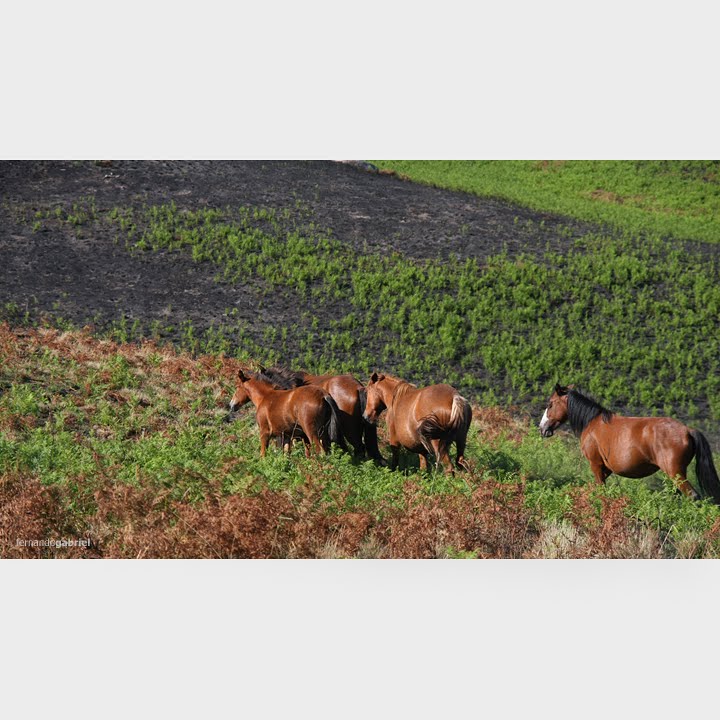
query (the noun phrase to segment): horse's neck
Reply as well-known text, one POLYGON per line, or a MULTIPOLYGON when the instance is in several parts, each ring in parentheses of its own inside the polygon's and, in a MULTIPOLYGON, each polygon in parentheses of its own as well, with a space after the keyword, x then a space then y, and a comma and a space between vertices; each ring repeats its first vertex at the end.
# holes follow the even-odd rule
POLYGON ((383 400, 388 408, 392 406, 397 399, 404 396, 415 387, 411 384, 401 380, 388 380, 387 395, 383 400), (392 385, 388 384, 390 383, 395 383, 392 385))
POLYGON ((279 392, 269 385, 258 380, 251 380, 245 384, 245 386, 251 401, 257 408, 263 400, 273 393, 279 392))

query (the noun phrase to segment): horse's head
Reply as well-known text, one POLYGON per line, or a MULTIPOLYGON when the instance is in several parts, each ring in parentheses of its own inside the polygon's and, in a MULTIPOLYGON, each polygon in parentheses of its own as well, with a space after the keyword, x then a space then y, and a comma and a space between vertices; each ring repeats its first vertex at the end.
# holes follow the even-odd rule
POLYGON ((373 424, 377 423, 378 417, 387 406, 384 400, 382 389, 380 385, 385 378, 385 375, 374 372, 371 377, 366 387, 366 401, 365 410, 363 414, 364 419, 373 424))
POLYGON ((548 403, 539 425, 540 432, 543 437, 549 437, 553 435, 556 428, 565 422, 568 418, 568 392, 573 386, 564 387, 557 383, 553 392, 548 401, 548 403))
POLYGON ((244 373, 241 368, 238 372, 238 379, 236 383, 236 388, 230 402, 230 411, 233 412, 237 411, 240 407, 250 401, 250 396, 246 387, 245 384, 251 378, 244 373))

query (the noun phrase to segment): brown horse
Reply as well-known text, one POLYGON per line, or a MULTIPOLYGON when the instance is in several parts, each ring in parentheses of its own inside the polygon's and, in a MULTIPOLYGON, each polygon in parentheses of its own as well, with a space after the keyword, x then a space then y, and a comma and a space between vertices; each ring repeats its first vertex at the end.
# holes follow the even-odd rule
POLYGON ((427 469, 427 457, 434 453, 438 463, 443 465, 447 474, 453 471, 449 453, 450 444, 455 441, 457 450, 456 464, 460 468, 464 468, 464 454, 467 436, 472 416, 471 405, 452 387, 443 383, 421 388, 391 376, 374 372, 367 385, 367 401, 364 415, 369 422, 376 423, 380 414, 387 408, 387 428, 392 454, 391 469, 397 468, 400 446, 420 455, 420 469, 427 469))
POLYGON ((331 441, 345 446, 340 429, 336 404, 333 399, 317 386, 303 386, 290 390, 279 390, 255 373, 246 374, 243 370, 239 370, 236 389, 230 403, 230 411, 234 412, 247 402, 252 402, 256 409, 256 420, 260 431, 261 457, 265 456, 268 442, 271 437, 286 436, 286 450, 290 450, 293 437, 301 437, 305 445, 305 454, 309 457, 311 446, 316 452, 329 451, 331 441))
POLYGON ((378 445, 376 426, 366 421, 363 416, 366 404, 366 391, 363 385, 350 374, 336 375, 313 375, 303 371, 294 371, 281 367, 275 367, 268 369, 260 369, 260 376, 280 388, 289 389, 306 385, 315 385, 320 387, 335 400, 338 408, 338 414, 342 433, 353 448, 356 457, 368 456, 380 464, 384 464, 378 445))
POLYGON ((586 458, 597 481, 602 484, 611 473, 630 478, 642 478, 661 470, 677 483, 680 490, 692 499, 699 499, 699 495, 686 479, 688 464, 696 457, 696 472, 702 493, 720 504, 720 485, 708 442, 704 435, 669 417, 624 417, 613 413, 571 386, 565 387, 557 384, 550 398, 539 426, 542 437, 550 437, 556 428, 568 420, 572 431, 580 438, 581 451, 586 458))

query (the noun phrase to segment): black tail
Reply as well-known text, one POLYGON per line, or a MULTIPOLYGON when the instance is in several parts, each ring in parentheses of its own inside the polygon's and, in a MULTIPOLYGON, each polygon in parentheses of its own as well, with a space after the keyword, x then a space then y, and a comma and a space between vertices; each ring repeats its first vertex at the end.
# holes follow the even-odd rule
POLYGON ((348 450, 344 435, 340 423, 338 414, 339 410, 335 400, 329 395, 325 395, 324 399, 330 410, 328 418, 322 429, 322 434, 326 436, 330 443, 334 443, 338 445, 344 450, 348 450))
POLYGON ((710 497, 716 504, 720 504, 720 481, 714 465, 712 453, 708 441, 702 433, 696 430, 692 430, 691 435, 695 443, 696 473, 702 491, 705 497, 710 497))

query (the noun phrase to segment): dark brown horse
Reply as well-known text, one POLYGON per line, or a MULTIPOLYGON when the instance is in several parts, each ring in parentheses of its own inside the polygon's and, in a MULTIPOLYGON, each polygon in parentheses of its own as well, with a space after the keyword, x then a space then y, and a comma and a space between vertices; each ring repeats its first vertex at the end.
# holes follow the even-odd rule
POLYGON ((305 445, 305 452, 308 457, 312 448, 318 453, 322 451, 328 452, 332 441, 344 446, 335 401, 318 386, 303 386, 290 390, 280 390, 254 372, 248 374, 239 369, 236 389, 230 403, 230 410, 234 412, 247 402, 252 402, 256 409, 256 419, 260 432, 261 456, 265 456, 268 442, 271 437, 285 437, 285 448, 290 451, 293 437, 301 437, 305 445))
POLYGON ((367 398, 365 417, 369 422, 376 423, 380 414, 387 408, 387 428, 392 454, 391 469, 397 467, 400 446, 420 455, 420 469, 427 469, 427 458, 434 453, 438 463, 443 465, 447 474, 453 471, 449 450, 452 441, 456 443, 457 452, 456 463, 459 468, 464 468, 464 454, 467 436, 472 416, 471 405, 452 387, 443 383, 422 388, 388 375, 373 373, 367 385, 367 398))
POLYGON ((556 428, 567 421, 573 431, 580 439, 581 451, 588 460, 596 480, 602 484, 611 473, 630 478, 642 478, 661 470, 673 480, 682 492, 692 499, 699 499, 699 495, 687 480, 687 468, 692 459, 696 458, 696 472, 702 493, 720 504, 720 485, 708 442, 704 435, 669 417, 626 417, 615 414, 571 386, 565 387, 557 384, 550 398, 539 426, 543 437, 550 437, 556 428))
POLYGON ((367 456, 380 463, 385 463, 379 451, 376 426, 366 421, 363 416, 366 403, 366 391, 363 385, 350 374, 336 375, 313 375, 303 371, 294 371, 281 367, 275 367, 261 370, 259 375, 279 388, 289 389, 306 385, 317 385, 334 399, 337 405, 340 425, 343 435, 352 447, 357 457, 367 456))

